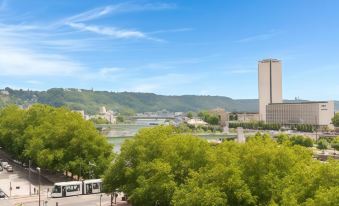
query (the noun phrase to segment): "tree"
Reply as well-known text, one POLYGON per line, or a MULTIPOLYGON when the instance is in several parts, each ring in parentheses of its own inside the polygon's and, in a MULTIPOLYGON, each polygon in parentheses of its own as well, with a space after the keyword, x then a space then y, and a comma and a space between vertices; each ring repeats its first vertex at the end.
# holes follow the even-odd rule
POLYGON ((326 165, 312 158, 312 151, 302 146, 306 138, 295 137, 296 144, 292 145, 290 139, 282 135, 280 144, 267 134, 258 133, 248 139, 247 143, 241 144, 231 141, 227 141, 217 145, 210 145, 207 141, 191 135, 181 133, 180 129, 170 126, 160 126, 141 130, 133 139, 125 141, 121 148, 121 152, 114 160, 104 176, 103 184, 105 191, 109 193, 118 189, 126 194, 133 205, 172 205, 176 206, 191 205, 203 206, 208 205, 222 206, 227 205, 242 205, 246 206, 265 205, 325 205, 336 205, 339 180, 339 162, 331 159, 326 165))
POLYGON ((100 117, 96 118, 92 118, 90 119, 93 123, 98 124, 109 124, 110 123, 107 119, 100 117))
POLYGON ((300 145, 306 147, 313 147, 313 140, 311 138, 300 135, 293 135, 290 139, 292 143, 292 145, 300 145))
POLYGON ((207 141, 185 134, 179 134, 177 129, 171 126, 161 126, 157 127, 143 129, 136 135, 134 139, 126 141, 121 148, 121 152, 104 176, 104 188, 107 193, 111 192, 117 189, 121 190, 128 195, 129 199, 133 205, 153 205, 157 201, 163 205, 169 205, 171 201, 173 193, 178 185, 183 184, 188 177, 189 171, 197 171, 208 164, 211 150, 207 141), (167 191, 166 193, 160 191, 167 191))
POLYGON ((193 117, 193 113, 192 112, 188 112, 187 115, 188 118, 192 119, 193 117))
POLYGON ((339 127, 339 113, 336 113, 334 117, 332 119, 332 123, 335 125, 333 126, 339 127))
POLYGON ((70 171, 74 175, 81 175, 86 178, 91 177, 99 177, 108 166, 112 158, 112 145, 109 144, 106 138, 100 135, 91 121, 87 121, 82 118, 80 114, 71 111, 65 108, 55 108, 47 105, 35 104, 26 111, 13 106, 7 107, 0 112, 0 144, 5 147, 10 154, 15 158, 26 161, 29 159, 33 160, 34 164, 42 168, 52 171, 70 171))
POLYGON ((124 121, 124 117, 122 116, 118 116, 117 119, 118 124, 119 123, 123 123, 124 121))
POLYGON ((328 148, 329 144, 327 140, 325 139, 320 139, 318 142, 317 148, 321 150, 329 149, 328 148))
POLYGON ((339 151, 339 136, 337 136, 331 143, 331 147, 336 151, 339 151))

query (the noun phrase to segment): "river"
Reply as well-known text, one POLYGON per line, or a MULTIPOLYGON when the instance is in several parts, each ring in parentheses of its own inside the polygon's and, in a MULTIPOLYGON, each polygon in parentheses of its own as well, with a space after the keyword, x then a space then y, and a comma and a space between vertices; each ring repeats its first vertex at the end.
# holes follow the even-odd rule
MULTIPOLYGON (((153 127, 157 125, 158 124, 162 124, 166 121, 164 120, 138 120, 133 124, 123 124, 111 125, 105 130, 103 132, 104 135, 107 136, 109 142, 114 145, 114 151, 116 152, 120 152, 121 145, 127 140, 133 138, 133 137, 140 129, 145 128, 153 127)), ((234 134, 229 135, 218 133, 214 134, 198 134, 196 135, 204 139, 211 140, 218 140, 220 137, 221 139, 228 138, 232 138, 236 135, 234 134)))

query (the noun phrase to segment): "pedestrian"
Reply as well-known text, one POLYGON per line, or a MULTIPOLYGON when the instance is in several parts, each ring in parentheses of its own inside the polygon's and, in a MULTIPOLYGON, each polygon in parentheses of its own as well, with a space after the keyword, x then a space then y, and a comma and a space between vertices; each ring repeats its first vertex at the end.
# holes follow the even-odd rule
POLYGON ((34 186, 34 196, 36 193, 36 188, 34 186))

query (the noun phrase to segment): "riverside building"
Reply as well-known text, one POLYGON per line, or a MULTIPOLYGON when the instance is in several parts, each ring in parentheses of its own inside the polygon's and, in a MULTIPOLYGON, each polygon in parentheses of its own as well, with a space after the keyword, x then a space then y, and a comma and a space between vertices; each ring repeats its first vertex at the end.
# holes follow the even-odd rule
POLYGON ((311 102, 289 103, 273 103, 266 106, 267 117, 266 121, 269 123, 275 123, 283 125, 291 125, 304 124, 322 126, 327 126, 331 124, 331 120, 334 115, 334 101, 320 101, 318 102, 311 102))
POLYGON ((281 61, 276 59, 266 59, 258 62, 258 80, 259 102, 259 119, 266 122, 266 105, 274 103, 282 103, 282 70, 281 61))
POLYGON ((259 100, 259 119, 264 122, 284 125, 288 126, 289 125, 305 124, 317 126, 327 126, 331 124, 331 121, 335 114, 333 101, 319 101, 313 102, 309 101, 301 102, 283 103, 282 92, 282 65, 280 60, 274 59, 266 59, 258 62, 258 78, 259 100))

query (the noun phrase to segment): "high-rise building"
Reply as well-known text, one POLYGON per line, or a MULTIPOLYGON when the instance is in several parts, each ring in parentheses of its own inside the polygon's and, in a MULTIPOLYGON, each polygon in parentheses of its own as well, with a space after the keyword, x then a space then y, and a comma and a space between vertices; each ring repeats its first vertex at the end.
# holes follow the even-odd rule
POLYGON ((282 103, 282 70, 281 61, 276 59, 266 59, 258 62, 258 83, 259 89, 258 87, 259 95, 259 119, 266 122, 266 106, 273 103, 282 103))

